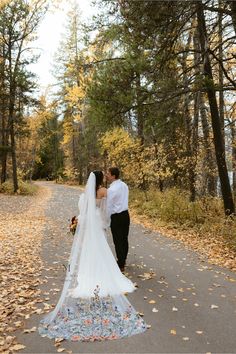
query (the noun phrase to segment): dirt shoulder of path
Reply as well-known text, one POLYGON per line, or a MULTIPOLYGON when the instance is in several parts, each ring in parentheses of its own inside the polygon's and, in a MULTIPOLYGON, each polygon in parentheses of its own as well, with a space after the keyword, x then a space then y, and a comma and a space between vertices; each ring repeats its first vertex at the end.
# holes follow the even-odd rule
MULTIPOLYGON (((44 213, 45 207, 47 202, 50 197, 50 190, 46 188, 41 187, 35 196, 19 196, 0 194, 0 203, 1 207, 0 212, 0 285, 0 353, 13 353, 25 347, 17 342, 14 333, 17 329, 24 327, 24 321, 30 317, 33 313, 37 313, 38 309, 35 305, 40 302, 38 286, 40 282, 40 277, 42 266, 40 257, 41 241, 46 220, 44 213)), ((36 331, 36 328, 32 328, 31 331, 36 331)))

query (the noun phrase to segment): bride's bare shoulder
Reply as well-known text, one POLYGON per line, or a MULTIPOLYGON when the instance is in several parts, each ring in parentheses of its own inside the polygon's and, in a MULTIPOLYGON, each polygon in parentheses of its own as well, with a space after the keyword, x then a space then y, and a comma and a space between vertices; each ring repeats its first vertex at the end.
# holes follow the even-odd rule
POLYGON ((99 198, 99 199, 107 196, 107 189, 104 187, 102 187, 98 189, 97 194, 97 198, 99 198))

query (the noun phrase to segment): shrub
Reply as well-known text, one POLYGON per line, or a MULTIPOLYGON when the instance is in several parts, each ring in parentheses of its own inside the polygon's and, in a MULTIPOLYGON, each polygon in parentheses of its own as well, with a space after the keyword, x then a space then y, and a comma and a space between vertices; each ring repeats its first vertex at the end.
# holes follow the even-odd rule
POLYGON ((223 237, 231 249, 236 250, 236 218, 231 217, 225 218, 222 202, 221 198, 206 197, 197 199, 194 203, 189 201, 189 193, 173 188, 162 192, 153 189, 148 191, 146 195, 141 191, 136 189, 130 191, 130 204, 138 214, 146 217, 151 221, 154 226, 163 225, 181 229, 188 229, 196 232, 199 236, 203 235, 209 237, 223 237))
MULTIPOLYGON (((19 180, 18 183, 19 188, 17 192, 17 194, 26 195, 35 195, 38 190, 38 186, 32 183, 19 180)), ((9 180, 0 185, 0 191, 1 193, 10 194, 14 194, 14 190, 12 181, 9 181, 9 180)))

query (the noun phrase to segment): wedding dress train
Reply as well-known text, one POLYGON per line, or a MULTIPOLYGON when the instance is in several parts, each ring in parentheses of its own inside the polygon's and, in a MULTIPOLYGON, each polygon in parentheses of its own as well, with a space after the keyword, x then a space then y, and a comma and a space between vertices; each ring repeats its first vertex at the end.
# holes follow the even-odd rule
POLYGON ((96 200, 95 191, 95 175, 91 172, 86 187, 85 192, 81 197, 79 203, 80 214, 79 219, 79 223, 74 238, 64 286, 59 300, 54 310, 45 317, 41 322, 39 328, 39 333, 50 338, 54 338, 58 337, 74 341, 89 341, 121 338, 144 332, 146 329, 146 324, 129 302, 125 294, 135 290, 134 284, 126 276, 121 273, 109 246, 106 237, 104 227, 106 227, 105 199, 96 200))

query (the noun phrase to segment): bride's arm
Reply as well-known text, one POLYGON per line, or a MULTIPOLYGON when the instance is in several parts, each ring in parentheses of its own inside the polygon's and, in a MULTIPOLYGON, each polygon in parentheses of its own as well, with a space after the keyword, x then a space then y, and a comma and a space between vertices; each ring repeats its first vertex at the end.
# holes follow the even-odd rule
POLYGON ((106 229, 110 227, 110 218, 107 211, 107 200, 104 196, 101 200, 100 208, 102 220, 104 230, 105 229, 106 229))

